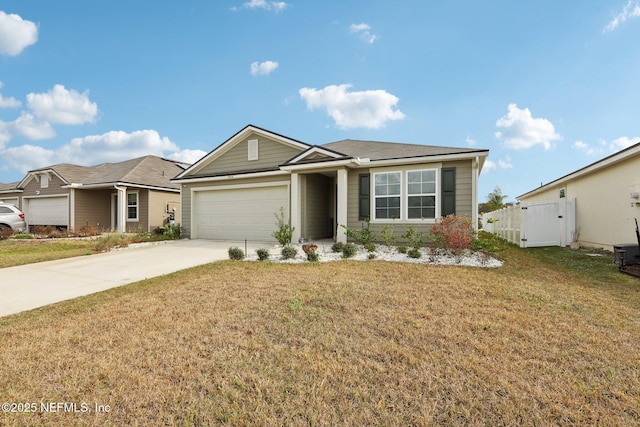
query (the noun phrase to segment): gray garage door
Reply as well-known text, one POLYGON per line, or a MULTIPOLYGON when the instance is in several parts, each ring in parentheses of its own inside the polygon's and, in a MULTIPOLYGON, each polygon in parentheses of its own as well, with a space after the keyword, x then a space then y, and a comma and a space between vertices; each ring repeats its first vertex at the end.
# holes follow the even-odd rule
POLYGON ((274 241, 272 234, 275 229, 275 213, 279 212, 280 208, 284 206, 287 217, 289 213, 289 195, 287 185, 237 189, 199 191, 194 194, 193 208, 194 212, 193 237, 206 239, 227 240, 274 241))

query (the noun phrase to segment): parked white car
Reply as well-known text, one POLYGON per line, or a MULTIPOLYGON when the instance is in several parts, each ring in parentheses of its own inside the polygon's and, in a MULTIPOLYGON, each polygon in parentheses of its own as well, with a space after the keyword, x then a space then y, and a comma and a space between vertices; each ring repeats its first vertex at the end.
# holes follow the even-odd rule
POLYGON ((25 215, 13 204, 5 203, 0 202, 0 239, 5 234, 5 230, 11 230, 15 233, 19 233, 25 231, 26 229, 25 215))

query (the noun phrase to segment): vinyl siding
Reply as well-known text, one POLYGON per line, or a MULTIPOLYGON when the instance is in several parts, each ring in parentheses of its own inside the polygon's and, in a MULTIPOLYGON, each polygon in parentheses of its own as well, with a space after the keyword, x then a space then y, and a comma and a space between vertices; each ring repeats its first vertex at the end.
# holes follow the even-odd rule
POLYGON ((78 230, 84 226, 89 226, 93 227, 98 231, 106 231, 111 229, 111 195, 114 190, 95 190, 89 191, 75 190, 75 222, 74 229, 78 230))
POLYGON ((257 135, 253 135, 242 140, 202 169, 198 171, 196 175, 203 176, 213 175, 225 173, 261 169, 275 169, 280 165, 298 154, 303 150, 299 148, 295 148, 257 135), (248 141, 252 139, 258 139, 258 160, 248 161, 248 141))
POLYGON ((153 191, 149 190, 149 222, 150 232, 164 225, 169 215, 166 211, 167 205, 173 206, 177 207, 175 218, 176 224, 180 224, 180 211, 179 207, 180 201, 180 194, 160 191, 153 191))
MULTIPOLYGON (((358 219, 358 175, 364 173, 371 173, 379 171, 401 171, 436 168, 456 167, 456 215, 472 217, 472 162, 470 161, 446 162, 435 164, 427 164, 391 167, 379 168, 363 168, 350 171, 348 177, 348 227, 352 229, 360 228, 365 222, 358 219)), ((380 236, 380 233, 385 225, 392 225, 398 239, 405 231, 410 224, 417 232, 423 231, 426 237, 431 230, 431 224, 426 222, 411 222, 399 220, 394 220, 387 223, 371 223, 370 226, 376 236, 380 236)), ((338 232, 343 232, 341 226, 338 232)), ((440 178, 438 178, 438 184, 440 184, 440 178)), ((437 203, 441 202, 439 197, 437 203)))

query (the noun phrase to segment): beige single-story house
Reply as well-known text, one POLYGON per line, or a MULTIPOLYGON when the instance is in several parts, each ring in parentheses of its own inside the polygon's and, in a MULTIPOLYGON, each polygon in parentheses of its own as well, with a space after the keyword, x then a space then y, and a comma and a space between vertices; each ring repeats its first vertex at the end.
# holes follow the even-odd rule
POLYGON ((173 179, 181 188, 182 224, 186 237, 225 240, 273 241, 272 233, 276 230, 275 216, 282 208, 294 229, 293 241, 332 238, 346 242, 343 225, 353 229, 362 227, 368 218, 376 235, 386 225, 393 225, 397 236, 403 233, 408 225, 427 233, 436 219, 448 214, 467 215, 477 224, 477 182, 489 150, 372 141, 344 140, 321 145, 311 145, 249 124, 173 179))
POLYGON ((169 180, 186 169, 187 164, 150 155, 117 163, 106 163, 94 166, 82 166, 70 164, 58 164, 29 171, 20 182, 0 186, 0 200, 14 204, 24 212, 28 226, 53 226, 77 230, 84 226, 90 226, 99 231, 150 232, 174 218, 177 224, 180 220, 180 186, 169 180))
POLYGON ((638 143, 517 197, 522 202, 532 202, 552 200, 563 198, 576 198, 576 228, 579 232, 578 242, 585 247, 597 247, 612 250, 614 245, 622 243, 635 243, 636 239, 634 217, 640 219, 640 143, 638 143))

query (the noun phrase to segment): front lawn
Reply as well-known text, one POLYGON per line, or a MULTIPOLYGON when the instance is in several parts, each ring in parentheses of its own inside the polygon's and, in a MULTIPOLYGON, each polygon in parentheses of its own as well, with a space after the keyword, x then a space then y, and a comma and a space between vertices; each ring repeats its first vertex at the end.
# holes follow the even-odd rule
POLYGON ((52 260, 87 255, 95 253, 96 241, 87 239, 66 239, 62 240, 38 239, 32 239, 20 240, 9 239, 5 240, 0 240, 0 268, 8 267, 52 260))
MULTIPOLYGON (((607 281, 578 273, 572 265, 558 265, 538 253, 511 247, 501 253, 505 266, 492 269, 365 261, 291 265, 229 261, 207 265, 0 319, 0 393, 3 402, 36 403, 36 413, 0 413, 0 425, 425 425, 637 425, 640 421, 640 281, 616 272, 613 263, 594 267, 609 274, 607 281), (67 403, 55 412, 44 412, 49 402, 67 403)), ((577 252, 567 256, 586 256, 580 267, 596 259, 577 252)))

